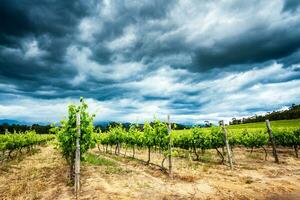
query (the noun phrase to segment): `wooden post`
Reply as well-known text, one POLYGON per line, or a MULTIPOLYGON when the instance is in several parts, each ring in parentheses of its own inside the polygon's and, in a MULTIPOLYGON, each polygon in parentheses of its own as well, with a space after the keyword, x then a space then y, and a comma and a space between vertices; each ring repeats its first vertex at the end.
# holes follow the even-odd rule
POLYGON ((270 124, 269 120, 267 118, 266 120, 266 124, 270 139, 272 146, 273 151, 273 155, 275 158, 275 163, 279 163, 279 161, 278 157, 275 143, 275 139, 274 139, 270 124))
POLYGON ((7 128, 6 130, 5 128, 5 134, 8 134, 9 133, 7 128))
POLYGON ((224 124, 224 122, 222 119, 222 127, 224 135, 224 139, 226 146, 228 157, 228 159, 230 166, 231 171, 233 168, 233 164, 231 152, 229 144, 227 138, 227 131, 224 124))
POLYGON ((77 132, 76 145, 75 162, 75 182, 74 187, 75 185, 75 191, 76 197, 77 199, 80 189, 80 140, 79 142, 81 133, 80 124, 80 113, 76 113, 76 120, 77 132))
POLYGON ((171 142, 172 144, 171 135, 171 126, 170 119, 170 115, 168 115, 168 133, 169 137, 168 146, 168 151, 169 167, 169 177, 171 178, 173 177, 172 170, 172 149, 171 142))

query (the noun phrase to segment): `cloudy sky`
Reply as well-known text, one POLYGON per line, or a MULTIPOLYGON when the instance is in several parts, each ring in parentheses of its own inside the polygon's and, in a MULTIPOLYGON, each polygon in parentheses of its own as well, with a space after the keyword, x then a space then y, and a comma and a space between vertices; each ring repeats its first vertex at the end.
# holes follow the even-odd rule
POLYGON ((0 6, 0 118, 5 118, 29 121, 52 122, 62 119, 66 113, 67 105, 72 102, 77 102, 80 96, 85 97, 90 106, 90 110, 97 115, 96 120, 101 121, 109 120, 139 122, 152 119, 154 115, 163 120, 168 113, 175 122, 199 122, 205 120, 217 120, 252 115, 285 108, 293 103, 300 104, 300 0, 251 0, 247 1, 235 0, 170 0, 166 1, 154 0, 130 0, 126 1, 110 0, 2 0, 0 6))

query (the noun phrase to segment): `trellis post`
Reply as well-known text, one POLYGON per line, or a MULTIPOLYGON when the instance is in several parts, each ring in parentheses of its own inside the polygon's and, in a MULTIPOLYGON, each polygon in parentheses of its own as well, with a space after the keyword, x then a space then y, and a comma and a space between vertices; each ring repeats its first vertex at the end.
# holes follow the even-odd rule
POLYGON ((276 148, 275 141, 275 140, 273 136, 272 130, 270 125, 270 121, 267 119, 266 120, 266 124, 268 132, 272 146, 273 151, 273 155, 275 159, 275 163, 279 163, 279 161, 276 148))
POLYGON ((168 143, 168 152, 169 168, 169 177, 171 178, 173 177, 172 168, 172 146, 171 142, 172 144, 171 135, 171 128, 170 115, 168 115, 168 134, 169 138, 168 143))
POLYGON ((80 124, 80 113, 76 113, 76 123, 77 131, 76 144, 75 161, 75 182, 74 187, 75 185, 75 191, 76 197, 77 199, 80 189, 80 137, 81 133, 80 124))
POLYGON ((228 159, 230 166, 231 171, 233 169, 233 165, 232 156, 229 144, 227 137, 227 131, 225 127, 224 121, 222 119, 221 123, 223 131, 225 144, 226 146, 227 151, 228 159))

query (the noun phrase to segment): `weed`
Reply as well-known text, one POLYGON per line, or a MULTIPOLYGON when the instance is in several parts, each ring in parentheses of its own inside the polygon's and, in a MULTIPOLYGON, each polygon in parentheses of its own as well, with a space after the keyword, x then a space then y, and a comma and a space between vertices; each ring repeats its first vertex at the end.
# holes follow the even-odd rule
POLYGON ((84 158, 86 163, 97 165, 111 166, 115 166, 117 164, 114 161, 101 157, 91 153, 87 153, 84 158))
POLYGON ((203 172, 208 172, 209 170, 210 167, 211 169, 211 165, 207 164, 204 164, 202 168, 203 170, 203 172))
POLYGON ((254 182, 253 178, 249 176, 245 176, 247 177, 243 177, 243 182, 246 184, 250 184, 254 182))
POLYGON ((110 166, 111 167, 107 167, 105 170, 105 173, 108 174, 126 174, 131 172, 131 170, 125 169, 125 170, 120 167, 110 166))
POLYGON ((213 154, 212 153, 207 151, 207 152, 204 153, 200 158, 201 161, 207 163, 211 162, 213 159, 213 154))
POLYGON ((248 154, 250 153, 246 154, 247 157, 253 159, 258 160, 263 159, 263 155, 259 153, 254 153, 250 154, 252 153, 248 154))

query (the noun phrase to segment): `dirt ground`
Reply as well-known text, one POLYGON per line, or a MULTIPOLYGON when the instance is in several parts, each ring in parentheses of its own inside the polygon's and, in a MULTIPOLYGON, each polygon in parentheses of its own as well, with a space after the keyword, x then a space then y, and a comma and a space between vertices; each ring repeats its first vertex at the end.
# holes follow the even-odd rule
MULTIPOLYGON (((280 164, 275 164, 271 155, 265 162, 263 151, 255 150, 252 154, 244 149, 234 149, 234 156, 235 161, 234 170, 230 170, 228 166, 219 164, 219 159, 214 151, 210 151, 201 156, 201 162, 182 157, 188 156, 181 152, 173 161, 174 167, 174 178, 170 179, 167 174, 154 165, 149 166, 136 159, 104 153, 95 148, 92 153, 96 156, 107 161, 103 164, 82 163, 81 171, 81 188, 80 199, 166 199, 275 199, 289 199, 293 200, 300 199, 300 159, 296 159, 289 150, 283 149, 279 151, 280 164)), ((22 156, 23 158, 0 164, 0 199, 74 199, 73 188, 68 185, 68 167, 57 150, 53 146, 53 145, 38 148, 40 149, 35 154, 22 156)), ((162 158, 161 153, 152 153, 151 158, 153 163, 160 165, 162 158)), ((145 150, 139 150, 136 154, 137 158, 145 160, 147 155, 145 150)), ((127 155, 132 153, 128 150, 127 155)), ((167 161, 164 166, 167 167, 167 161)))

